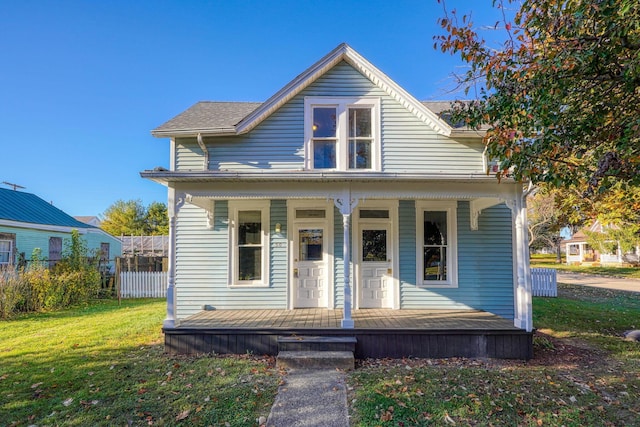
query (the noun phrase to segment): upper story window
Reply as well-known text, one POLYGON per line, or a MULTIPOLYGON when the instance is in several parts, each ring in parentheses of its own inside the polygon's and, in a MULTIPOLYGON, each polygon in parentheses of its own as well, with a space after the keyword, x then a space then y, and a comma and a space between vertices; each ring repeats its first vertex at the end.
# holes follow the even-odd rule
POLYGON ((379 119, 380 99, 371 97, 359 98, 341 98, 307 97, 305 101, 305 164, 307 169, 354 170, 380 171, 380 164, 381 152, 379 119))

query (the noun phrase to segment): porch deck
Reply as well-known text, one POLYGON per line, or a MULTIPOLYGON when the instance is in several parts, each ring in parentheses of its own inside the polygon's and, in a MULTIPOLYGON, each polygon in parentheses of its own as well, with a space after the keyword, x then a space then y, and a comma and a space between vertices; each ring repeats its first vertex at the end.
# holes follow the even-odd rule
POLYGON ((528 359, 532 357, 532 334, 515 327, 511 321, 487 312, 471 310, 413 310, 363 309, 351 312, 355 327, 351 329, 341 329, 342 310, 312 309, 290 310, 219 310, 203 311, 181 321, 178 327, 164 329, 166 351, 173 354, 213 353, 233 353, 278 354, 278 337, 291 336, 355 337, 357 341, 355 353, 356 358, 379 357, 486 357, 528 359))

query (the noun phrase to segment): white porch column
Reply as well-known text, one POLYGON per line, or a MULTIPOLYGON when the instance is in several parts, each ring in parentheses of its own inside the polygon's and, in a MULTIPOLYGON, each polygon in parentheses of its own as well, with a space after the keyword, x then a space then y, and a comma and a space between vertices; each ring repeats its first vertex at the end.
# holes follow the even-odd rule
POLYGON ((352 307, 352 296, 350 282, 350 262, 351 258, 350 251, 351 244, 350 233, 350 217, 353 210, 359 201, 352 199, 350 191, 345 191, 342 196, 334 199, 334 203, 338 208, 343 217, 343 245, 344 297, 344 303, 343 318, 341 322, 342 328, 354 328, 354 322, 351 315, 352 307))
POLYGON ((529 253, 527 223, 526 206, 526 194, 521 193, 516 195, 514 203, 508 203, 511 209, 515 220, 515 230, 516 234, 515 239, 516 248, 515 252, 516 264, 516 292, 515 296, 516 300, 515 306, 516 312, 515 314, 514 325, 529 332, 533 330, 532 313, 532 299, 531 280, 529 262, 529 253))
POLYGON ((176 326, 175 311, 176 306, 175 283, 176 251, 176 240, 175 236, 176 232, 176 217, 180 207, 184 204, 185 199, 183 194, 176 198, 175 189, 169 188, 168 206, 169 226, 168 263, 167 305, 167 314, 163 324, 163 328, 173 328, 176 326))

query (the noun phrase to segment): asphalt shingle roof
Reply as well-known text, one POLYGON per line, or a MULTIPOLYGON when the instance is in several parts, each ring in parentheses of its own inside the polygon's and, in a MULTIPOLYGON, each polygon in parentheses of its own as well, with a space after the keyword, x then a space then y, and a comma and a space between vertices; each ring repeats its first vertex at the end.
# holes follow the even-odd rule
POLYGON ((41 224, 70 227, 79 228, 95 228, 95 227, 81 222, 44 200, 33 194, 14 190, 0 188, 0 219, 36 224, 41 224))
POLYGON ((208 129, 225 129, 232 128, 239 122, 262 104, 261 102, 219 102, 203 101, 197 103, 175 117, 166 122, 153 131, 174 131, 208 129))
MULTIPOLYGON (((260 106, 262 102, 224 102, 202 101, 195 104, 183 112, 156 128, 153 132, 158 132, 213 129, 231 129, 243 119, 260 106)), ((438 115, 443 111, 450 108, 451 101, 424 101, 421 103, 438 115)))

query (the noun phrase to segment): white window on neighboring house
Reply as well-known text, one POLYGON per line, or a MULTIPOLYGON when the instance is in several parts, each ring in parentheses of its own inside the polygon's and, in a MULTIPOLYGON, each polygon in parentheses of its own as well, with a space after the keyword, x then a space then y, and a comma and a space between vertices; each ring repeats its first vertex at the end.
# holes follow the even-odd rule
POLYGON ((417 231, 417 251, 419 255, 417 261, 417 284, 423 286, 450 287, 457 287, 457 243, 456 202, 422 201, 417 203, 416 227, 417 231))
POLYGON ((381 171, 380 112, 380 99, 376 97, 352 98, 330 97, 306 97, 305 102, 305 169, 324 169, 344 171, 381 171))
POLYGON ((229 207, 230 215, 231 251, 230 256, 231 262, 230 285, 248 286, 268 286, 269 282, 268 277, 268 247, 269 201, 260 201, 246 202, 230 202, 229 207))
POLYGON ((13 245, 13 241, 9 240, 0 240, 0 265, 7 265, 12 263, 13 245))

